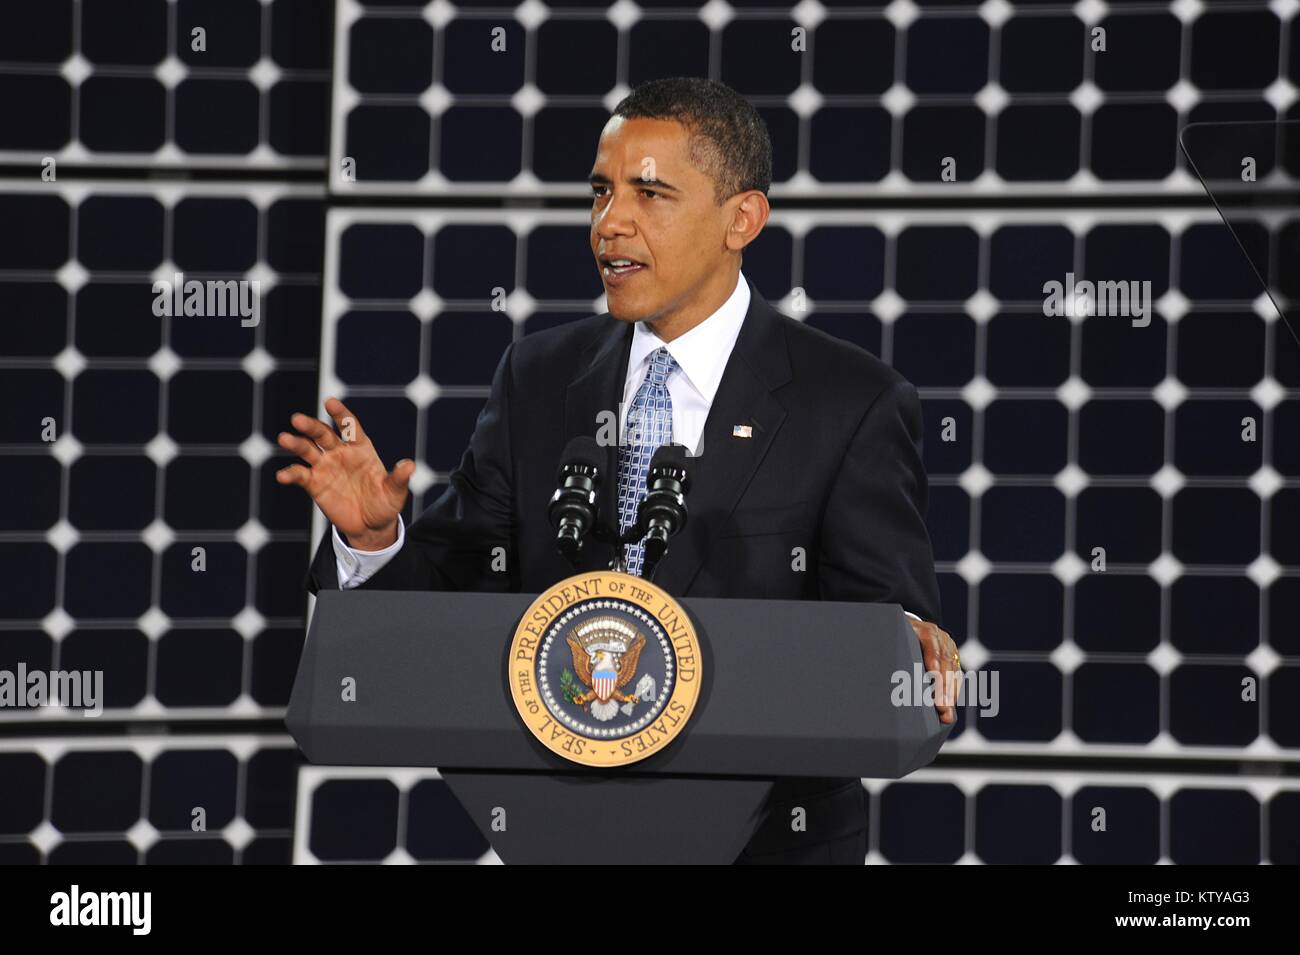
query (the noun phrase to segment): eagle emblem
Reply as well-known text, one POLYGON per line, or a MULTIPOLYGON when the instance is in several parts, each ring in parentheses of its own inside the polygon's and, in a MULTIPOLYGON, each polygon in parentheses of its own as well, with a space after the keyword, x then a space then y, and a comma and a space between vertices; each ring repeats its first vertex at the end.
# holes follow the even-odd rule
POLYGON ((648 673, 642 677, 631 694, 622 691, 636 677, 639 659, 646 644, 645 635, 624 621, 610 616, 600 616, 573 629, 567 637, 577 679, 586 690, 571 695, 570 702, 579 707, 587 707, 594 718, 601 721, 611 721, 620 710, 630 716, 637 702, 655 700, 655 681, 648 673))

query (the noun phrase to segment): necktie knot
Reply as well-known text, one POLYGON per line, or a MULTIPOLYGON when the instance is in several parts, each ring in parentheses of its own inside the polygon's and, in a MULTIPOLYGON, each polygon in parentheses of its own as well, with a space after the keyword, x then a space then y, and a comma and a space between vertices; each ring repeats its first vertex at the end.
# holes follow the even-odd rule
POLYGON ((654 385, 665 383, 674 370, 679 367, 676 361, 666 347, 661 347, 651 354, 650 368, 647 377, 654 385))

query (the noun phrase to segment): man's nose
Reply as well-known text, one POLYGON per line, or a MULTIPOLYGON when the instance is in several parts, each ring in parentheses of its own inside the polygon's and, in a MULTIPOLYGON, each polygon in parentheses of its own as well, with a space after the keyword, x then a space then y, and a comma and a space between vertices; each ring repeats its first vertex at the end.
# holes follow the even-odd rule
POLYGON ((598 214, 595 225, 597 234, 606 239, 619 235, 633 235, 636 230, 634 217, 632 213, 634 197, 632 193, 615 190, 608 202, 598 214))

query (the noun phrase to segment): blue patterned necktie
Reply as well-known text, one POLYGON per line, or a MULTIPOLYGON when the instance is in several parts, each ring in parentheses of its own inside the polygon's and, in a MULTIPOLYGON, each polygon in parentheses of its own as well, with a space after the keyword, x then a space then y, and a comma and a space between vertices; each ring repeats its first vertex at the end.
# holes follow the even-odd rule
MULTIPOLYGON (((648 470, 652 456, 657 448, 672 441, 672 403, 667 384, 668 379, 679 366, 664 346, 651 353, 650 368, 634 397, 626 416, 626 427, 619 450, 618 497, 620 531, 626 531, 636 520, 638 504, 645 496, 648 470)), ((639 576, 644 562, 644 544, 637 542, 626 547, 627 573, 639 576)))

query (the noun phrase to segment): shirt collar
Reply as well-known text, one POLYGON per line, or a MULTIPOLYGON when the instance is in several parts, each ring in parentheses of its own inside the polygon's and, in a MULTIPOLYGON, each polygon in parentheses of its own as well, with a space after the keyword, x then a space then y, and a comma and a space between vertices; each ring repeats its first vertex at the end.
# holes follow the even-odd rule
POLYGON ((636 322, 629 357, 629 369, 635 369, 660 347, 666 347, 690 382, 708 402, 712 402, 730 354, 749 309, 751 294, 746 278, 741 271, 735 289, 721 307, 706 319, 672 341, 665 344, 643 321, 636 322))

